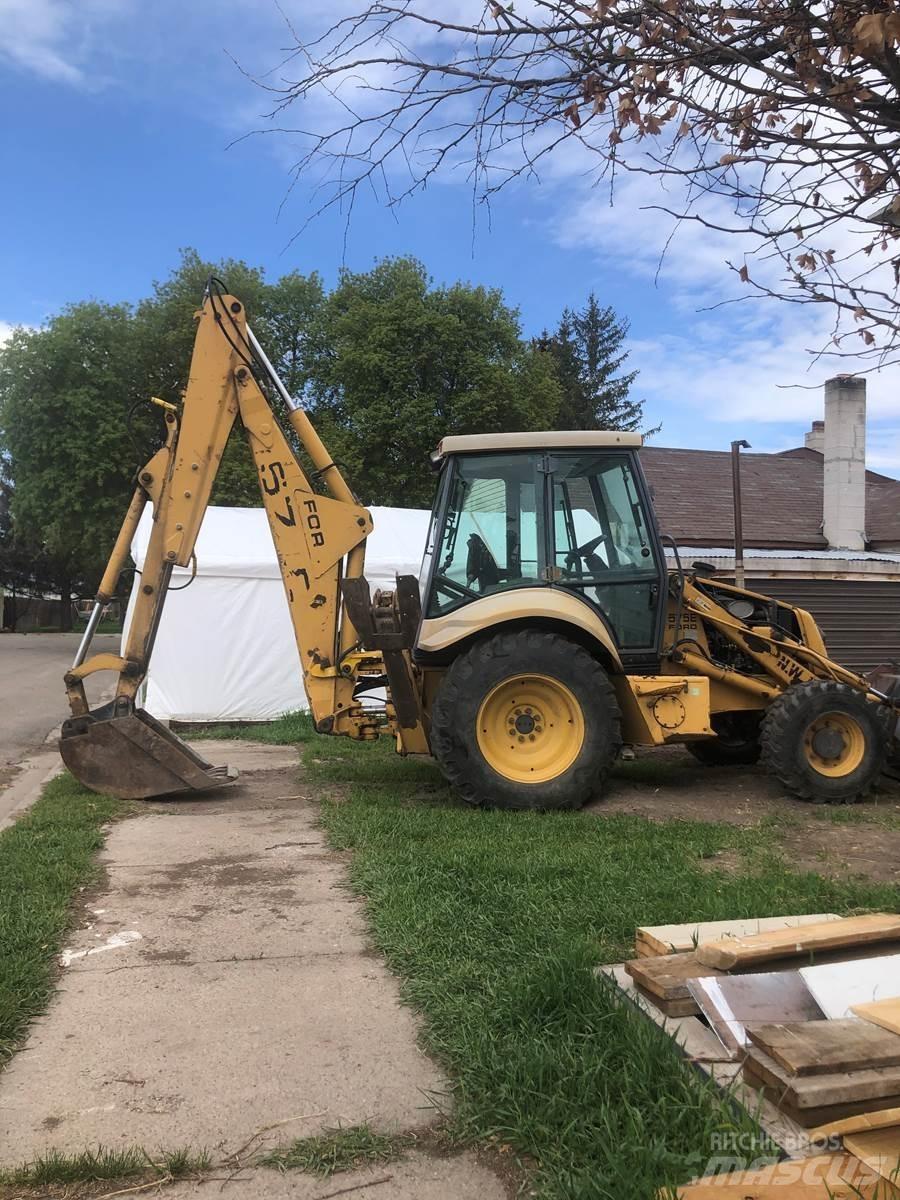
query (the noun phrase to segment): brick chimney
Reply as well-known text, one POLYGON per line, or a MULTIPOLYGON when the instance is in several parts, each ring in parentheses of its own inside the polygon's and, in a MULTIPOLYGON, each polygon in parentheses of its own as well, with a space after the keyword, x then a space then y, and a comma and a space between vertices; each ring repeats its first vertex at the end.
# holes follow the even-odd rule
POLYGON ((805 435, 805 447, 816 451, 820 453, 824 453, 825 427, 825 422, 822 420, 816 420, 812 422, 811 429, 805 435))
MULTIPOLYGON (((866 382, 864 378, 842 375, 827 381, 825 385, 825 415, 823 441, 823 531, 829 547, 858 550, 865 549, 865 527, 866 523, 865 486, 866 382)), ((816 432, 814 423, 812 437, 816 432)))

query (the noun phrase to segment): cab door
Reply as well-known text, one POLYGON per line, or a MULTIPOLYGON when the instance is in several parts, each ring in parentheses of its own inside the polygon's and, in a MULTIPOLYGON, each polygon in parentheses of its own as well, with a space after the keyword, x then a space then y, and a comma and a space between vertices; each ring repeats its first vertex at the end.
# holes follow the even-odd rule
POLYGON ((664 616, 666 575, 665 561, 647 490, 634 453, 585 452, 552 454, 549 463, 551 561, 554 585, 574 591, 601 614, 613 634, 625 665, 653 668, 658 661, 664 616))

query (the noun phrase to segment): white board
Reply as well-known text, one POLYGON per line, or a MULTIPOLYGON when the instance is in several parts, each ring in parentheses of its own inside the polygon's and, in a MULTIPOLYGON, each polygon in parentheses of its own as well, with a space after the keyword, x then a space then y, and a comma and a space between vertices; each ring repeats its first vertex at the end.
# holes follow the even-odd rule
POLYGON ((816 965, 801 968, 800 973, 826 1017, 833 1019, 854 1018, 851 1006, 900 994, 900 954, 889 955, 838 963, 816 965))

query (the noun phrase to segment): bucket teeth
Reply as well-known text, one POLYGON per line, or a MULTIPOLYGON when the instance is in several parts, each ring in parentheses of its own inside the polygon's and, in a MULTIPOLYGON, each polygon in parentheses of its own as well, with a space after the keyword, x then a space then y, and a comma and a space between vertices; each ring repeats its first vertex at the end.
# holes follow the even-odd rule
POLYGON ((60 754, 67 767, 80 782, 92 790, 125 799, 138 799, 205 791, 227 785, 237 779, 237 772, 228 767, 210 764, 148 713, 119 700, 81 716, 71 718, 64 723, 59 744, 60 754))

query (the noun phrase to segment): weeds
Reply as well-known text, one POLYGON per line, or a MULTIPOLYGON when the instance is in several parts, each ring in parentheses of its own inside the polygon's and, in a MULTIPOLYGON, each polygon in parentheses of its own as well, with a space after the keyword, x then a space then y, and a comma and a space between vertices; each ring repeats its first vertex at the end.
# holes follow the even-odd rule
POLYGON ((198 1175, 210 1167, 210 1156, 204 1151, 196 1152, 186 1148, 159 1151, 155 1156, 139 1147, 116 1150, 101 1146, 94 1149, 87 1149, 72 1155, 54 1150, 16 1168, 0 1172, 0 1186, 33 1187, 103 1181, 112 1181, 147 1176, 163 1179, 175 1179, 198 1175))
POLYGON ((283 1170, 296 1169, 322 1177, 352 1170, 367 1164, 396 1161, 413 1142, 412 1135, 391 1135, 376 1131, 366 1124, 327 1130, 321 1134, 297 1140, 288 1147, 271 1152, 260 1160, 262 1165, 283 1170))

